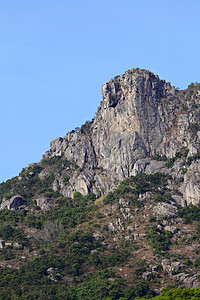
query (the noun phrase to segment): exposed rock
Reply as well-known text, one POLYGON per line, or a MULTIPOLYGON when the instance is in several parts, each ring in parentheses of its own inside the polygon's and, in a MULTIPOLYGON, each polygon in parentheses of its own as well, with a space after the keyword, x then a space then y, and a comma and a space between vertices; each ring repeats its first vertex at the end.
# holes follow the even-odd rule
POLYGON ((178 231, 177 227, 173 226, 170 226, 168 225, 164 227, 164 231, 165 230, 169 231, 173 234, 177 233, 178 231))
POLYGON ((142 234, 135 233, 134 235, 133 233, 134 240, 136 240, 140 238, 145 238, 146 236, 146 234, 144 233, 140 233, 142 234))
POLYGON ((158 223, 157 227, 159 230, 163 230, 163 225, 159 224, 158 223))
POLYGON ((142 172, 144 172, 145 169, 148 164, 150 163, 151 159, 149 158, 144 158, 146 159, 141 159, 137 160, 135 164, 134 165, 131 175, 137 176, 136 175, 142 172))
POLYGON ((170 218, 170 217, 174 217, 178 215, 177 214, 178 210, 176 206, 171 204, 165 203, 158 203, 157 205, 153 207, 153 211, 155 215, 160 216, 166 216, 170 218))
POLYGON ((168 259, 164 259, 161 261, 161 265, 164 271, 167 271, 165 272, 170 273, 171 269, 170 263, 168 259))
POLYGON ((179 262, 175 262, 169 263, 171 262, 167 259, 163 259, 161 262, 161 265, 164 271, 167 271, 165 272, 170 273, 174 271, 177 272, 183 268, 185 266, 182 263, 178 261, 179 262))
POLYGON ((22 248, 22 245, 16 242, 14 244, 13 242, 13 247, 16 248, 22 248))
POLYGON ((95 240, 97 240, 102 239, 100 240, 104 239, 104 237, 101 233, 93 233, 93 236, 95 240))
POLYGON ((41 180, 44 180, 47 175, 48 175, 49 171, 48 169, 44 169, 38 174, 38 178, 41 180))
MULTIPOLYGON (((160 172, 163 167, 165 163, 162 161, 151 160, 147 167, 146 166, 145 172, 147 175, 152 174, 154 174, 160 172)), ((165 170, 167 171, 166 168, 165 170)))
POLYGON ((13 243, 11 242, 7 242, 6 241, 5 246, 13 246, 13 243))
POLYGON ((41 210, 45 211, 52 208, 53 206, 53 205, 50 201, 50 199, 46 198, 37 198, 39 199, 35 199, 37 204, 37 207, 38 205, 41 209, 41 210))
POLYGON ((115 219, 112 223, 111 221, 108 226, 109 230, 114 231, 124 231, 124 226, 122 225, 124 225, 123 221, 119 218, 115 219))
POLYGON ((165 104, 160 99, 167 96, 175 94, 175 89, 170 84, 163 81, 150 72, 144 70, 134 69, 128 71, 116 80, 111 80, 102 87, 102 93, 103 99, 97 113, 93 126, 93 143, 97 159, 103 168, 107 170, 107 174, 117 176, 119 180, 136 173, 141 170, 148 161, 144 162, 144 165, 139 163, 134 167, 136 160, 149 156, 150 153, 154 154, 156 148, 162 140, 163 133, 168 131, 169 121, 162 122, 165 113, 162 107, 165 104))
POLYGON ((180 189, 183 194, 183 197, 187 204, 188 205, 190 204, 195 205, 200 203, 200 162, 192 163, 187 172, 184 176, 184 183, 181 187, 181 189, 180 189))
POLYGON ((5 244, 5 241, 4 240, 0 240, 0 247, 1 249, 4 248, 5 244))
POLYGON ((173 276, 173 278, 179 281, 182 281, 186 287, 192 289, 190 288, 200 287, 200 282, 197 277, 196 275, 192 276, 191 276, 188 274, 183 273, 179 273, 179 274, 173 276))
MULTIPOLYGON (((92 191, 97 195, 102 195, 115 188, 120 181, 132 175, 136 175, 141 172, 152 174, 159 172, 170 174, 181 182, 185 171, 186 171, 180 151, 189 151, 188 156, 195 155, 199 152, 200 138, 200 130, 194 125, 200 123, 199 102, 199 93, 189 95, 192 101, 186 102, 187 92, 176 92, 175 88, 149 71, 136 68, 125 72, 122 76, 110 80, 102 86, 102 100, 93 121, 89 125, 87 130, 81 129, 69 132, 66 136, 54 139, 50 144, 50 149, 43 157, 48 159, 55 156, 62 157, 68 161, 68 165, 55 173, 55 179, 53 183, 53 190, 61 192, 66 197, 72 197, 74 192, 78 191, 85 195, 92 191), (167 168, 164 160, 157 161, 154 156, 158 154, 170 158, 176 158, 171 167, 167 168), (63 184, 63 176, 69 176, 67 184, 63 184), (188 112, 182 110, 182 106, 187 104, 188 112), (197 131, 195 135, 192 128, 197 131)), ((182 206, 199 203, 200 199, 199 173, 200 167, 197 171, 192 171, 192 177, 188 172, 184 177, 184 183, 181 188, 183 198, 175 196, 175 201, 182 206)), ((38 176, 43 179, 47 170, 43 170, 38 176)), ((167 186, 173 191, 173 181, 167 186)))
POLYGON ((0 209, 5 209, 16 210, 22 205, 26 203, 26 202, 20 195, 16 195, 12 197, 8 200, 6 200, 4 199, 1 204, 0 209))
POLYGON ((122 198, 119 199, 119 204, 121 204, 123 206, 129 206, 130 204, 130 202, 125 200, 122 198))
POLYGON ((46 274, 52 274, 53 272, 57 272, 58 270, 58 268, 57 268, 52 267, 48 268, 46 272, 48 273, 46 274))
POLYGON ((194 251, 194 247, 190 246, 186 246, 185 249, 187 251, 194 251))
POLYGON ((143 273, 142 276, 145 280, 149 279, 152 275, 152 273, 148 271, 147 271, 143 273))
POLYGON ((51 267, 49 268, 48 268, 46 272, 48 275, 47 277, 52 280, 56 282, 57 281, 62 279, 62 277, 60 273, 58 272, 58 268, 51 267))
MULTIPOLYGON (((57 138, 52 141, 50 145, 50 150, 44 157, 49 158, 55 156, 61 156, 74 163, 79 167, 80 174, 74 173, 71 177, 66 187, 63 187, 62 181, 57 174, 54 184, 54 190, 59 190, 65 196, 72 196, 75 191, 79 191, 84 195, 91 191, 97 194, 103 194, 111 189, 115 186, 115 180, 119 181, 131 175, 135 175, 145 170, 150 162, 151 166, 146 172, 155 172, 159 170, 163 167, 163 162, 151 162, 150 156, 155 155, 158 151, 165 152, 169 150, 165 143, 168 137, 162 139, 173 125, 176 119, 176 113, 179 109, 178 102, 175 95, 175 88, 149 71, 137 69, 133 69, 126 72, 117 79, 111 80, 103 85, 102 90, 103 101, 101 102, 93 123, 87 134, 82 130, 78 129, 77 132, 72 131, 63 138, 57 138), (96 171, 99 168, 105 169, 104 176, 96 171), (164 142, 164 150, 160 146, 164 142)), ((175 149, 168 154, 171 156, 175 149)), ((43 176, 41 172, 40 177, 43 176)))
POLYGON ((172 195, 173 200, 175 200, 175 202, 179 205, 183 207, 186 207, 187 206, 187 202, 183 199, 184 198, 178 195, 172 195))

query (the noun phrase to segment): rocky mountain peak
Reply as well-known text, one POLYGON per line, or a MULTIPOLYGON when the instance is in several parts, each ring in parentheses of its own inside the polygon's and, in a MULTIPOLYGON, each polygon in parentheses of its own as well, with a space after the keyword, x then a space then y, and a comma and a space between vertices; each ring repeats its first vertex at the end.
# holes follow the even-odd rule
POLYGON ((149 104, 144 101, 150 97, 159 99, 166 96, 170 94, 175 95, 175 88, 170 85, 171 84, 164 81, 165 80, 160 80, 158 76, 149 71, 136 68, 131 70, 126 71, 122 76, 117 76, 113 79, 111 79, 102 86, 102 93, 103 101, 101 104, 104 109, 108 107, 115 107, 120 101, 128 100, 132 97, 134 97, 138 94, 143 95, 143 104, 149 104))
POLYGON ((199 97, 198 90, 194 92, 176 90, 170 83, 160 79, 158 76, 149 71, 136 68, 127 71, 122 75, 111 79, 102 86, 102 100, 97 110, 96 116, 92 122, 87 122, 81 128, 76 131, 72 131, 63 138, 58 138, 50 143, 51 150, 47 153, 46 158, 57 156, 61 156, 75 164, 78 169, 70 173, 64 168, 56 173, 56 178, 53 185, 54 190, 59 190, 66 196, 72 196, 75 191, 78 191, 85 195, 90 192, 100 195, 114 188, 118 182, 145 169, 155 155, 164 156, 169 159, 174 157, 183 148, 188 149, 190 156, 198 152, 199 137, 192 137, 188 128, 199 122, 199 112, 198 107, 199 97), (68 184, 63 186, 63 177, 66 173, 69 178, 68 184), (192 100, 187 102, 189 96, 192 100), (142 159, 141 163, 138 162, 142 159))
MULTIPOLYGON (((116 299, 123 296, 136 298, 137 292, 145 288, 143 295, 151 288, 153 293, 160 293, 161 289, 168 286, 194 288, 199 287, 200 245, 199 241, 200 229, 200 83, 190 84, 186 90, 180 91, 149 71, 137 69, 132 69, 104 84, 102 88, 102 99, 95 118, 61 137, 55 139, 50 143, 50 147, 39 163, 34 163, 23 169, 18 176, 0 184, 0 264, 2 271, 2 281, 7 275, 12 285, 17 287, 15 295, 22 295, 24 291, 24 284, 19 294, 18 282, 28 282, 26 278, 36 278, 38 284, 33 286, 38 290, 38 286, 47 290, 43 283, 47 282, 51 294, 55 298, 56 290, 65 298, 73 292, 73 299, 82 299, 88 285, 89 293, 87 299, 91 299, 91 287, 96 286, 98 274, 98 284, 103 292, 116 279, 113 286, 115 291, 118 283, 123 292, 116 299), (51 279, 55 288, 53 295, 49 284, 51 279), (105 288, 99 285, 103 277, 105 288), (13 268, 12 272, 7 271, 5 267, 13 268), (23 273, 19 268, 23 267, 23 273)), ((6 297, 10 294, 11 286, 5 292, 6 297)), ((108 293, 100 298, 104 300, 108 293)), ((97 299, 99 295, 92 298, 97 299)))

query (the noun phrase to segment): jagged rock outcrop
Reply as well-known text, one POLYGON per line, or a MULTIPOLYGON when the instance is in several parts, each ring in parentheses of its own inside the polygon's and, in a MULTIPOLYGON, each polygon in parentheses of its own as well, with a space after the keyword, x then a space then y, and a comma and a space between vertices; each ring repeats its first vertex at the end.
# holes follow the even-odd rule
POLYGON ((200 287, 200 283, 198 277, 198 275, 194 275, 192 276, 189 274, 184 273, 180 273, 178 274, 173 276, 174 279, 178 281, 182 281, 185 286, 186 287, 190 289, 192 288, 199 287, 200 287))
POLYGON ((175 115, 176 105, 169 105, 174 102, 175 88, 165 81, 161 80, 157 76, 150 72, 145 70, 134 69, 127 72, 115 80, 111 80, 102 87, 102 92, 103 100, 100 107, 98 108, 97 115, 94 121, 92 137, 95 151, 98 162, 107 172, 109 176, 115 176, 120 180, 134 174, 134 164, 138 159, 150 156, 156 154, 156 150, 162 141, 164 135, 173 124, 175 115))
MULTIPOLYGON (((182 178, 182 162, 177 163, 172 170, 166 169, 164 161, 156 161, 151 158, 158 154, 172 159, 182 149, 186 149, 188 156, 198 154, 200 142, 200 132, 197 125, 200 121, 199 105, 200 101, 199 91, 192 92, 188 91, 178 91, 171 85, 149 71, 137 69, 126 71, 123 75, 111 80, 103 85, 102 90, 103 99, 99 105, 95 119, 88 126, 69 133, 63 138, 57 138, 50 143, 50 150, 46 154, 46 158, 61 156, 77 166, 76 170, 69 174, 69 180, 67 184, 62 183, 66 170, 56 172, 53 187, 54 191, 58 190, 65 196, 73 196, 74 191, 78 191, 85 195, 90 192, 100 195, 112 190, 121 180, 132 175, 136 175, 140 172, 151 174, 158 172, 171 173, 173 178, 182 178)), ((196 183, 198 178, 192 178, 192 187, 186 173, 183 186, 180 190, 183 194, 183 202, 190 203, 199 203, 199 187, 196 183)))
POLYGON ((188 169, 187 172, 184 176, 184 182, 180 189, 180 190, 183 194, 183 196, 184 200, 188 203, 187 204, 197 205, 196 204, 200 203, 200 161, 196 161, 194 164, 194 161, 188 169))

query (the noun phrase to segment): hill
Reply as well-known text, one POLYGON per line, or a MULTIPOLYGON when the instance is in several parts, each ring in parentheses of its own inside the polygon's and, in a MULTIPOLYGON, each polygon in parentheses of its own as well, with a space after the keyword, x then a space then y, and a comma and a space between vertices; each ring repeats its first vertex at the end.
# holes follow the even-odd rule
MULTIPOLYGON (((0 283, 1 299, 118 299, 122 297, 133 300, 137 297, 152 297, 160 293, 163 288, 195 288, 189 292, 192 297, 199 293, 200 245, 199 241, 200 229, 200 126, 200 83, 190 84, 186 90, 179 91, 166 82, 147 70, 132 69, 104 84, 102 88, 102 99, 95 118, 63 136, 50 142, 50 148, 38 163, 34 163, 23 169, 18 176, 0 184, 0 249, 0 283)), ((163 294, 157 299, 168 299, 170 291, 163 294)))

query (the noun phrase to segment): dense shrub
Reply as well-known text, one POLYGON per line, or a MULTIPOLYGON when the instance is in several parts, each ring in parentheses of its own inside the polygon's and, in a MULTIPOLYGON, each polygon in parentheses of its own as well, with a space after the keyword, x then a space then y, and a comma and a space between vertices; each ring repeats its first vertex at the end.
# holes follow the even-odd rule
POLYGON ((153 227, 149 229, 148 238, 150 238, 150 244, 156 254, 160 254, 163 253, 168 250, 171 243, 170 239, 172 238, 172 233, 168 231, 158 229, 155 224, 153 227))
POLYGON ((194 219, 194 221, 200 221, 200 207, 198 206, 189 206, 187 207, 183 207, 179 208, 178 215, 179 217, 183 218, 184 222, 184 223, 188 224, 186 223, 192 223, 194 219))

